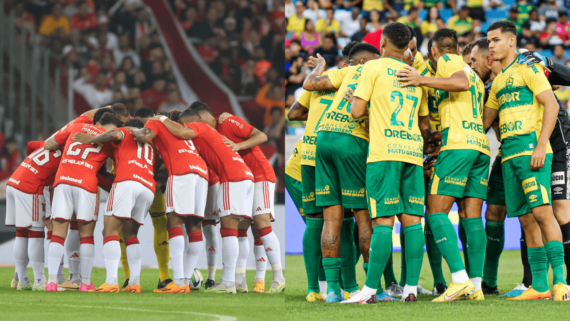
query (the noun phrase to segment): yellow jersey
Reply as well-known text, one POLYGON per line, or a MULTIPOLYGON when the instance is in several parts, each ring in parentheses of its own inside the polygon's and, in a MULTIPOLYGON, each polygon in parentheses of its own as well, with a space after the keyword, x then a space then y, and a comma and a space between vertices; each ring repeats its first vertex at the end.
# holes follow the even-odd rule
POLYGON ((397 22, 399 22, 408 26, 413 27, 411 28, 416 28, 418 26, 417 23, 418 22, 410 22, 407 16, 403 16, 399 18, 398 18, 397 22))
POLYGON ((389 57, 367 62, 363 67, 360 83, 353 95, 369 102, 370 132, 370 145, 367 163, 383 161, 398 161, 423 166, 423 139, 418 124, 418 114, 425 117, 429 114, 426 97, 422 87, 409 87, 401 88, 401 82, 397 80, 396 72, 406 66, 405 62, 389 57))
POLYGON ((483 7, 484 0, 467 0, 467 6, 470 8, 479 8, 483 7))
POLYGON ((328 27, 326 25, 326 20, 324 19, 319 19, 316 24, 315 27, 315 31, 318 32, 335 33, 339 33, 340 31, 340 23, 336 20, 333 19, 328 27))
POLYGON ((417 51, 415 57, 414 55, 413 68, 419 71, 423 66, 425 63, 424 59, 422 55, 419 51, 417 51))
POLYGON ((288 19, 287 27, 287 31, 291 31, 295 33, 298 37, 303 30, 304 32, 305 26, 305 22, 307 18, 306 17, 298 18, 296 14, 292 14, 288 19))
MULTIPOLYGON (((435 90, 429 87, 425 87, 424 89, 427 95, 427 101, 429 112, 429 121, 431 130, 437 130, 437 131, 441 130, 441 123, 439 115, 439 111, 437 106, 435 102, 435 90)), ((430 61, 426 61, 422 67, 417 70, 420 75, 428 77, 434 77, 436 73, 432 66, 430 61)))
POLYGON ((332 104, 321 120, 317 131, 327 131, 348 134, 369 141, 368 118, 368 114, 359 119, 354 119, 351 115, 351 103, 347 101, 343 98, 345 92, 349 88, 355 89, 359 82, 363 65, 356 66, 351 66, 340 69, 333 70, 327 75, 335 88, 338 88, 338 94, 334 98, 332 104))
MULTIPOLYGON (((546 77, 542 68, 536 65, 530 67, 516 63, 517 57, 509 66, 495 77, 486 106, 499 111, 501 146, 503 157, 503 162, 515 157, 525 155, 532 155, 542 128, 544 106, 537 101, 536 96, 546 91, 551 90, 551 86, 546 77)), ((547 153, 553 153, 549 142, 547 148, 547 153)))
POLYGON ((490 156, 490 149, 489 142, 484 129, 482 119, 483 101, 485 93, 484 84, 480 79, 463 60, 459 55, 453 54, 446 54, 441 56, 437 64, 437 69, 435 77, 442 78, 450 77, 455 73, 460 71, 465 72, 469 82, 469 90, 462 92, 449 92, 437 89, 434 90, 435 98, 435 102, 438 108, 441 122, 442 138, 441 151, 448 150, 468 149, 475 150, 490 156))
POLYGON ((426 34, 429 32, 435 33, 438 29, 439 31, 438 25, 435 23, 431 23, 426 20, 424 20, 421 24, 420 26, 422 34, 426 34))
POLYGON ((287 162, 285 168, 285 174, 298 181, 302 183, 301 166, 301 146, 302 138, 297 141, 295 145, 294 151, 293 153, 287 162))
POLYGON ((465 20, 461 20, 458 14, 450 18, 447 23, 448 28, 456 31, 458 35, 461 35, 472 30, 473 20, 471 17, 467 17, 467 19, 465 20))
POLYGON ((365 11, 370 11, 375 10, 380 11, 384 11, 383 0, 363 0, 362 6, 362 10, 365 11))
MULTIPOLYGON (((308 108, 309 111, 302 143, 301 165, 306 165, 315 167, 316 147, 317 129, 326 113, 331 107, 336 94, 334 91, 313 91, 315 92, 304 91, 297 101, 302 105, 308 108)), ((332 70, 324 71, 323 75, 330 73, 332 70)))

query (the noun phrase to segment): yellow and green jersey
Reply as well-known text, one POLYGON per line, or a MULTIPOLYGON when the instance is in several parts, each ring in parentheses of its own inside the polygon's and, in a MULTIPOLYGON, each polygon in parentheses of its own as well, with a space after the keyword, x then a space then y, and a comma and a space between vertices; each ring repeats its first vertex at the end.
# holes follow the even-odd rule
POLYGON ((435 33, 438 29, 439 31, 438 25, 435 23, 431 23, 426 20, 424 20, 421 24, 420 26, 422 34, 426 34, 429 32, 435 33))
POLYGON ((295 145, 294 151, 293 153, 287 162, 285 168, 285 174, 298 181, 302 183, 301 166, 301 146, 302 138, 297 141, 295 145))
POLYGON ((363 0, 362 9, 364 11, 371 11, 373 10, 382 11, 384 10, 383 1, 385 0, 363 0))
MULTIPOLYGON (((330 109, 336 94, 334 91, 314 91, 312 92, 306 91, 299 97, 298 102, 309 109, 309 111, 302 143, 302 148, 301 165, 307 165, 315 167, 316 146, 317 130, 323 117, 325 117, 325 113, 330 109)), ((324 72, 322 75, 330 74, 330 70, 324 72)))
POLYGON ((484 85, 480 79, 463 60, 459 55, 453 54, 445 54, 438 59, 436 77, 441 78, 445 78, 450 77, 457 72, 465 72, 469 82, 469 90, 462 92, 449 92, 438 89, 434 90, 435 98, 435 102, 438 107, 441 122, 442 138, 441 151, 448 150, 464 150, 468 149, 475 150, 490 156, 490 151, 489 142, 484 129, 482 120, 483 116, 482 111, 485 92, 484 85))
MULTIPOLYGON (((503 157, 502 162, 515 157, 525 155, 532 155, 542 129, 544 106, 537 101, 536 96, 546 91, 551 90, 551 86, 546 77, 541 66, 534 65, 530 67, 516 63, 518 56, 509 66, 500 72, 494 80, 486 106, 499 111, 501 146, 503 157)), ((549 142, 547 148, 547 153, 553 153, 549 142)))
POLYGON ((407 16, 402 16, 396 21, 402 23, 413 28, 416 28, 418 26, 417 22, 413 22, 409 21, 407 16))
POLYGON ((484 0, 467 0, 467 7, 472 8, 479 8, 483 7, 484 0))
POLYGON ((417 51, 415 57, 414 56, 413 68, 417 70, 419 72, 420 69, 424 67, 425 62, 422 55, 419 51, 417 51))
POLYGON ((295 33, 298 37, 303 30, 304 32, 305 26, 305 22, 307 18, 303 16, 302 18, 297 17, 297 16, 298 15, 294 14, 288 18, 287 29, 289 31, 295 32, 295 33))
POLYGON ((459 15, 455 15, 448 20, 447 24, 448 28, 452 29, 456 31, 458 35, 468 32, 472 30, 473 21, 471 17, 467 17, 467 19, 463 20, 460 19, 459 15))
POLYGON ((405 62, 389 57, 367 62, 364 66, 360 82, 355 92, 354 96, 369 102, 368 109, 370 120, 370 142, 367 163, 383 161, 399 161, 419 165, 423 165, 423 139, 418 124, 418 116, 428 116, 427 100, 422 87, 401 87, 402 83, 397 80, 396 72, 406 66, 405 62))
POLYGON ((554 92, 556 96, 560 101, 565 102, 570 102, 570 89, 567 87, 562 87, 554 92))
POLYGON ((420 0, 404 0, 404 10, 408 10, 413 6, 418 6, 420 2, 420 0))
MULTIPOLYGON (((435 90, 429 87, 425 87, 424 89, 427 95, 427 101, 429 112, 429 121, 431 130, 441 130, 441 123, 439 115, 439 111, 435 101, 435 90)), ((426 61, 420 69, 417 69, 418 73, 422 76, 430 77, 434 77, 436 73, 432 66, 430 61, 426 61)))
POLYGON ((523 5, 519 3, 516 4, 516 5, 518 9, 518 13, 517 20, 521 25, 529 19, 529 15, 531 11, 535 9, 535 6, 529 3, 523 5))
POLYGON ((440 1, 441 3, 441 0, 422 0, 423 3, 424 1, 424 9, 428 9, 435 6, 435 8, 440 1))
POLYGON ((363 65, 357 65, 331 71, 328 75, 331 82, 338 91, 339 94, 335 95, 332 104, 324 114, 318 126, 318 131, 327 131, 347 134, 369 141, 368 118, 368 114, 359 119, 354 119, 351 115, 351 103, 347 101, 343 98, 345 92, 350 88, 355 89, 359 82, 363 65))
POLYGON ((340 23, 336 20, 333 19, 328 27, 326 25, 326 21, 325 19, 321 19, 319 20, 318 20, 315 27, 315 31, 320 32, 326 31, 324 32, 329 33, 339 33, 340 31, 340 23))

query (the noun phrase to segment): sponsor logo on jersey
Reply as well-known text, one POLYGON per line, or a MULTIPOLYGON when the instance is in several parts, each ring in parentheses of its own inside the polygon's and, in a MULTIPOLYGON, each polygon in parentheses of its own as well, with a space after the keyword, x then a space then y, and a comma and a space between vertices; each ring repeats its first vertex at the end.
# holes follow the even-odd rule
POLYGON ((232 157, 232 160, 242 162, 240 163, 244 163, 244 160, 240 157, 232 157))
POLYGON ((413 203, 418 204, 423 206, 425 202, 425 201, 424 197, 418 197, 410 196, 409 199, 409 203, 413 203))
POLYGON ((227 120, 232 123, 239 127, 241 129, 245 128, 244 127, 244 125, 237 121, 233 119, 229 118, 227 120))
POLYGON ((189 168, 195 170, 197 170, 205 175, 207 175, 208 171, 203 169, 198 166, 194 165, 189 165, 189 168))
POLYGON ((84 161, 79 161, 72 159, 64 159, 62 162, 62 164, 67 163, 77 165, 81 165, 86 167, 89 169, 93 169, 94 167, 90 164, 84 161))
POLYGON ((342 195, 346 196, 357 197, 364 197, 365 195, 365 190, 366 189, 362 188, 359 190, 354 190, 342 189, 341 191, 342 195))
POLYGON ((91 135, 92 136, 96 136, 102 133, 102 131, 98 130, 91 125, 89 124, 85 124, 81 130, 91 135))
POLYGON ((146 165, 144 165, 140 163, 135 160, 132 160, 128 161, 128 165, 133 164, 143 169, 146 169, 149 173, 150 175, 154 176, 154 172, 146 165))
POLYGON ((522 186, 525 194, 532 191, 537 190, 538 190, 538 185, 535 178, 533 177, 527 179, 522 181, 522 186))
POLYGON ((481 179, 480 183, 485 186, 488 186, 488 179, 484 178, 481 178, 481 179))
POLYGON ((316 135, 312 136, 307 135, 303 136, 303 140, 302 142, 303 144, 316 145, 316 140, 317 136, 316 135))
POLYGON ((553 190, 555 195, 559 195, 562 194, 563 188, 561 187, 557 187, 553 188, 553 190))
POLYGON ((538 197, 538 196, 534 194, 529 197, 531 203, 534 202, 536 202, 538 197))
POLYGON ((466 186, 466 185, 468 178, 466 177, 462 179, 448 176, 449 177, 445 177, 444 182, 448 184, 460 185, 461 186, 466 186))
POLYGON ((316 190, 316 194, 319 195, 325 195, 330 194, 330 189, 329 185, 326 185, 325 188, 317 188, 316 190))
POLYGON ((551 175, 551 185, 564 185, 565 181, 565 172, 561 171, 557 172, 553 172, 551 175))
POLYGON ((312 192, 308 195, 310 196, 303 196, 302 199, 303 202, 308 202, 315 201, 315 196, 314 192, 312 192))
POLYGON ((462 123, 463 128, 466 129, 475 131, 480 133, 485 134, 484 126, 482 124, 478 124, 473 122, 469 122, 465 120, 462 123))
POLYGON ((135 178, 145 183, 150 186, 153 186, 154 184, 135 174, 133 174, 133 178, 135 178))
POLYGON ((396 130, 386 129, 385 132, 385 136, 388 137, 392 137, 401 139, 406 140, 410 140, 415 141, 422 142, 423 140, 421 135, 408 133, 407 131, 403 130, 396 130))
POLYGON ((39 172, 39 171, 29 164, 25 163, 20 164, 24 167, 28 169, 35 174, 38 174, 39 172))
POLYGON ((435 241, 436 245, 437 244, 444 241, 447 241, 447 238, 445 237, 443 238, 435 241))
POLYGON ((395 198, 384 198, 384 203, 385 205, 398 204, 400 202, 400 198, 399 196, 395 198))
POLYGON ((66 176, 60 176, 60 180, 70 181, 73 182, 77 183, 82 184, 83 179, 77 179, 66 176))
POLYGON ((245 171, 245 174, 249 176, 254 177, 254 176, 251 172, 247 171, 245 171))
POLYGON ((15 183, 13 184, 19 185, 20 181, 16 180, 12 178, 11 179, 10 177, 9 182, 15 183))

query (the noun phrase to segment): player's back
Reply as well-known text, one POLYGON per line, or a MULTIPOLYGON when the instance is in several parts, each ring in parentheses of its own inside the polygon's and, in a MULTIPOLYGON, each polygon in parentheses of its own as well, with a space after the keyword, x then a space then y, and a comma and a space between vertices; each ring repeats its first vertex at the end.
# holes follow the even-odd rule
MULTIPOLYGON (((247 166, 251 169, 255 182, 264 181, 276 182, 276 176, 272 166, 267 159, 259 146, 255 146, 250 148, 237 151, 242 158, 247 166)), ((235 143, 242 142, 249 139, 254 129, 254 127, 248 124, 242 119, 236 116, 226 118, 223 123, 217 125, 217 129, 220 134, 226 137, 235 143)))
POLYGON ((129 180, 138 182, 150 189, 154 193, 156 188, 156 184, 154 179, 155 161, 155 151, 153 146, 148 143, 141 143, 126 129, 122 128, 118 128, 124 135, 123 139, 117 143, 113 143, 113 151, 116 167, 116 174, 114 182, 116 183, 129 180))
POLYGON ((97 193, 97 179, 96 175, 99 170, 104 164, 107 158, 112 154, 111 149, 109 144, 102 145, 84 144, 77 142, 72 139, 73 135, 78 132, 85 133, 95 136, 104 133, 105 129, 94 125, 88 124, 77 123, 72 125, 64 127, 54 135, 55 140, 61 145, 65 145, 63 152, 63 157, 55 177, 55 187, 59 184, 65 184, 79 187, 89 192, 93 193, 97 193))
POLYGON ((196 137, 192 140, 198 148, 200 153, 207 163, 218 175, 220 179, 220 183, 231 182, 236 182, 246 180, 254 180, 253 174, 240 155, 227 146, 223 141, 223 136, 217 131, 205 123, 199 122, 190 123, 185 126, 195 131, 196 137))
POLYGON ((31 153, 24 160, 10 178, 7 185, 29 194, 42 193, 44 186, 50 186, 53 184, 54 178, 62 158, 62 153, 60 149, 52 151, 45 150, 43 147, 44 143, 42 142, 30 142, 28 145, 35 143, 37 148, 31 153))
POLYGON ((208 169, 204 160, 196 149, 192 140, 183 140, 174 135, 159 121, 150 120, 146 123, 145 127, 153 131, 156 135, 153 141, 154 146, 156 147, 162 158, 169 175, 184 175, 192 173, 199 175, 208 180, 208 169))

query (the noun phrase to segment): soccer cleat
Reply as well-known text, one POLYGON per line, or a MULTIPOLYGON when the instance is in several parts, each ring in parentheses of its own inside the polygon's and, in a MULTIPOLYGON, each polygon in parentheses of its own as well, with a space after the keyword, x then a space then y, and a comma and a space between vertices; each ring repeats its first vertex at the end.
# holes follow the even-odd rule
POLYGON ((120 288, 118 284, 112 285, 110 285, 106 283, 103 284, 95 289, 89 289, 88 292, 97 293, 116 293, 120 292, 120 288))
MULTIPOLYGON (((369 295, 365 295, 363 292, 359 291, 356 294, 356 291, 353 291, 354 295, 353 295, 348 299, 340 303, 343 304, 372 304, 377 303, 377 299, 375 294, 369 295)), ((329 296, 335 293, 331 291, 330 293, 329 291, 329 296)), ((329 302, 328 299, 327 297, 327 302, 329 302)))
POLYGON ((17 281, 14 277, 14 279, 12 279, 10 287, 13 289, 17 289, 18 281, 18 279, 17 281))
POLYGON ((463 283, 458 283, 452 282, 445 292, 437 298, 431 301, 434 302, 445 302, 457 300, 461 299, 464 296, 468 296, 474 292, 475 287, 471 280, 467 280, 467 282, 463 283))
POLYGON ((400 301, 405 302, 417 302, 417 298, 415 294, 411 293, 404 299, 400 301))
POLYGON ((232 294, 236 294, 236 290, 235 283, 233 282, 228 282, 220 280, 220 282, 216 283, 215 286, 207 290, 208 293, 213 293, 232 294))
POLYGON ((447 286, 445 284, 441 284, 441 283, 435 286, 432 292, 432 295, 438 295, 438 296, 442 294, 447 290, 447 286))
POLYGON ((254 286, 253 293, 265 293, 265 285, 263 280, 258 280, 260 281, 255 282, 254 286))
POLYGON ((481 286, 483 294, 486 295, 497 295, 499 294, 498 287, 497 285, 493 287, 488 286, 485 282, 482 282, 481 286))
POLYGON ((31 290, 32 288, 32 283, 28 281, 27 283, 23 283, 20 281, 18 281, 17 288, 17 290, 31 290))
POLYGON ((322 301, 322 295, 319 291, 319 293, 314 292, 310 292, 306 297, 306 299, 309 303, 310 302, 322 301))
POLYGON ((91 281, 91 284, 89 285, 87 285, 83 283, 82 282, 80 288, 79 286, 79 291, 82 292, 89 292, 89 290, 93 290, 96 289, 96 288, 91 281))
MULTIPOLYGON (((205 283, 204 284, 206 290, 207 290, 215 286, 215 281, 211 279, 207 279, 205 283)), ((255 293, 255 290, 254 291, 255 293)))
POLYGON ((156 289, 152 292, 157 293, 190 293, 190 290, 189 285, 186 284, 181 286, 176 285, 174 282, 171 282, 164 287, 159 289, 156 289))
POLYGON ((285 289, 285 280, 281 281, 282 282, 274 280, 271 283, 271 285, 268 291, 268 293, 273 294, 275 294, 283 292, 285 289))
POLYGON ((481 301, 485 300, 484 294, 482 290, 479 290, 475 291, 465 299, 477 301, 481 301))
POLYGON ((403 293, 403 287, 393 282, 390 286, 385 289, 385 292, 387 292, 387 294, 393 297, 401 297, 403 293))
POLYGON ((33 291, 45 291, 46 289, 47 281, 48 280, 44 279, 38 284, 34 284, 32 288, 33 291))
POLYGON ((128 285, 122 289, 121 290, 120 292, 127 293, 141 293, 141 290, 140 285, 136 284, 138 285, 128 285))
POLYGON ((58 290, 58 286, 55 282, 51 282, 47 284, 45 290, 47 292, 57 292, 58 290))
POLYGON ((517 286, 512 290, 505 294, 501 295, 498 296, 501 297, 506 297, 508 298, 520 296, 524 291, 528 290, 528 288, 523 284, 518 285, 517 283, 517 286))
POLYGON ((554 285, 553 289, 554 295, 553 299, 555 300, 553 301, 570 301, 570 293, 568 290, 568 286, 562 283, 559 283, 554 285))
POLYGON ((78 291, 80 286, 68 280, 66 280, 66 281, 62 283, 57 285, 58 287, 57 291, 78 291))
POLYGON ((236 284, 236 289, 237 293, 248 293, 248 287, 246 282, 246 278, 244 277, 241 284, 236 284))
POLYGON ((534 289, 533 290, 531 285, 526 291, 522 292, 519 296, 506 298, 508 299, 506 300, 534 300, 547 299, 551 299, 552 297, 550 289, 544 292, 539 292, 534 289))
POLYGON ((353 296, 358 294, 359 292, 360 294, 360 289, 359 291, 358 289, 354 291, 349 293, 350 292, 345 291, 343 294, 343 297, 348 300, 349 299, 353 296))
POLYGON ((166 279, 166 280, 161 282, 159 278, 159 281, 157 287, 157 289, 161 289, 165 287, 169 284, 173 282, 173 280, 169 278, 170 279, 166 279))
POLYGON ((427 295, 432 295, 432 292, 425 289, 420 285, 417 285, 417 292, 418 294, 427 295))
POLYGON ((122 289, 126 288, 129 284, 129 278, 127 278, 124 283, 122 287, 122 289))
POLYGON ((345 301, 344 297, 340 294, 338 295, 333 291, 329 291, 325 302, 328 303, 335 303, 345 301))
POLYGON ((384 291, 379 294, 376 295, 376 300, 379 301, 400 301, 400 299, 397 299, 392 297, 387 293, 384 291))

